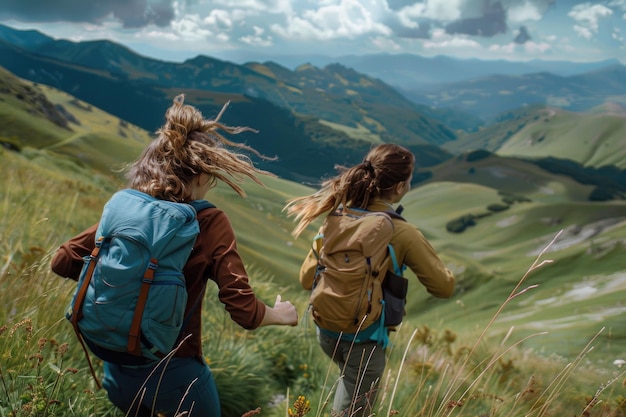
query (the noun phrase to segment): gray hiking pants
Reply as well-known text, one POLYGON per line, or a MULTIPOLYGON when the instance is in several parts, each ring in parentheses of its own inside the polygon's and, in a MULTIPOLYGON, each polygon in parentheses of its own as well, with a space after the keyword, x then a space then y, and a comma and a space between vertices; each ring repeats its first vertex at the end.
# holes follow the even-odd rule
POLYGON ((342 341, 318 331, 318 340, 323 351, 338 365, 340 373, 340 379, 337 384, 332 409, 332 416, 359 417, 365 417, 372 414, 372 409, 378 393, 379 382, 382 378, 386 362, 385 355, 385 349, 375 341, 368 342, 354 343, 347 341, 342 341))

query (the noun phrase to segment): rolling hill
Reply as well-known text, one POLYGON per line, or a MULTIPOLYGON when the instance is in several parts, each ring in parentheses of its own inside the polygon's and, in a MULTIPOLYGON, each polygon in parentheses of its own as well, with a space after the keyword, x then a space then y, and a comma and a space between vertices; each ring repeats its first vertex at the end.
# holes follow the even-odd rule
POLYGON ((414 188, 403 200, 404 212, 408 220, 418 225, 459 278, 453 302, 442 304, 411 283, 408 311, 412 322, 437 328, 478 329, 488 322, 497 308, 510 296, 520 280, 526 279, 518 289, 519 295, 513 299, 490 331, 489 338, 499 344, 507 332, 516 341, 545 330, 545 335, 527 340, 524 345, 546 354, 557 354, 570 358, 578 354, 596 332, 606 330, 595 345, 593 360, 607 365, 622 353, 624 336, 619 330, 624 324, 624 310, 618 292, 626 290, 623 258, 626 247, 626 203, 622 200, 606 202, 591 202, 586 199, 591 187, 564 176, 551 174, 531 162, 502 157, 492 157, 473 164, 474 174, 467 174, 471 164, 466 161, 457 161, 434 169, 432 179, 414 188), (470 217, 474 220, 460 231, 451 232, 448 226, 457 219, 470 217), (542 265, 530 271, 534 262, 542 265))
POLYGON ((136 157, 151 139, 148 132, 63 92, 41 85, 34 85, 18 78, 0 67, 0 141, 6 148, 18 150, 29 147, 70 156, 82 164, 95 168, 103 174, 114 176, 113 171, 120 168, 120 161, 130 160, 136 157))
POLYGON ((552 156, 575 161, 585 166, 598 167, 612 165, 626 170, 626 120, 621 106, 614 104, 592 109, 591 113, 576 113, 554 108, 540 106, 521 109, 501 115, 499 122, 476 132, 465 134, 456 141, 445 143, 442 147, 455 153, 478 149, 484 149, 499 155, 538 159, 543 157, 552 156))

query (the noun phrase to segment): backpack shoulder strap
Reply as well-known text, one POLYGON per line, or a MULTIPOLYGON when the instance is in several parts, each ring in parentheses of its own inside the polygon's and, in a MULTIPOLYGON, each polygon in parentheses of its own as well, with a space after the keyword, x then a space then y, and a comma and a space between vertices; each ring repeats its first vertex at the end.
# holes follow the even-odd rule
POLYGON ((385 211, 389 216, 395 219, 400 219, 398 220, 406 221, 406 220, 401 214, 404 209, 405 208, 401 205, 400 205, 395 209, 397 210, 389 210, 385 211))
POLYGON ((216 206, 208 201, 206 200, 194 200, 188 203, 194 208, 197 213, 205 209, 212 208, 216 208, 216 206))
MULTIPOLYGON (((406 264, 399 265, 397 259, 393 246, 390 243, 388 246, 389 252, 394 270, 394 274, 402 276, 405 269, 406 269, 406 264)), ((385 211, 392 219, 397 219, 403 221, 407 221, 401 214, 404 209, 403 205, 399 205, 395 211, 391 210, 385 211)))
POLYGON ((73 328, 85 354, 92 376, 98 388, 102 388, 102 384, 96 374, 94 367, 90 358, 88 349, 78 327, 78 322, 82 315, 82 306, 84 302, 91 277, 95 268, 100 249, 104 240, 104 236, 97 239, 94 249, 89 257, 89 263, 81 285, 77 290, 71 314, 71 323, 73 328))
POLYGON ((390 243, 388 246, 388 248, 394 270, 394 273, 397 275, 402 276, 406 267, 404 264, 400 265, 398 263, 394 248, 390 243))

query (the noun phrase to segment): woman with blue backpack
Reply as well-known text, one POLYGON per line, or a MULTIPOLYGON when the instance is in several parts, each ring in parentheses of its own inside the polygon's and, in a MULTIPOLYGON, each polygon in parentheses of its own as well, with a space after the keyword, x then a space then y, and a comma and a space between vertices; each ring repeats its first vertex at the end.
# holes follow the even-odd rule
POLYGON ((338 366, 341 376, 336 386, 331 416, 364 417, 372 415, 372 408, 376 400, 386 361, 385 354, 390 329, 401 322, 408 283, 401 275, 404 267, 410 268, 431 295, 441 298, 449 298, 454 291, 455 278, 420 231, 401 217, 393 205, 399 203, 410 189, 415 160, 414 155, 406 148, 393 144, 382 144, 372 148, 360 164, 350 167, 340 167, 338 175, 323 182, 319 190, 310 195, 293 199, 285 206, 288 214, 295 217, 297 224, 293 233, 297 237, 316 219, 323 216, 324 220, 301 267, 299 280, 304 289, 311 290, 311 311, 316 327, 319 344, 324 352, 338 366))
POLYGON ((274 306, 268 306, 256 297, 237 249, 235 234, 226 214, 204 200, 206 194, 220 179, 242 196, 246 195, 237 182, 245 176, 262 185, 258 175, 270 174, 256 168, 248 158, 235 149, 257 152, 247 146, 231 142, 220 134, 219 129, 233 135, 248 129, 228 127, 220 123, 221 112, 214 120, 206 120, 195 107, 184 104, 184 95, 178 95, 165 115, 166 120, 156 137, 130 166, 127 174, 128 188, 115 194, 107 204, 99 222, 61 245, 51 263, 52 270, 61 276, 80 281, 68 315, 82 343, 105 362, 103 384, 112 403, 130 416, 152 417, 158 414, 172 416, 193 410, 192 415, 217 417, 221 415, 219 397, 213 376, 202 355, 201 316, 203 300, 208 280, 214 281, 219 289, 219 298, 234 321, 247 330, 269 325, 297 325, 298 318, 295 306, 277 296, 274 306), (163 315, 164 305, 168 316, 177 316, 176 323, 150 323, 155 316, 163 315), (120 314, 94 310, 114 306, 124 297, 132 297, 120 307, 120 314), (131 286, 124 274, 137 274, 137 291, 131 286), (169 337, 158 334, 165 325, 171 326, 169 337), (121 348, 115 342, 116 332, 121 334, 121 348), (108 302, 99 302, 101 297, 108 297, 108 302), (170 224, 175 224, 175 229, 169 230, 170 224))

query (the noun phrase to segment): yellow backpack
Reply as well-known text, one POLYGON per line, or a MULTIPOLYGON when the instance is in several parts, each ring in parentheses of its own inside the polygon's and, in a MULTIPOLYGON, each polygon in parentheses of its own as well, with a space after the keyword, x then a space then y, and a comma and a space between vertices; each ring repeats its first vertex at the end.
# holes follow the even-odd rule
POLYGON ((395 227, 388 212, 373 212, 355 209, 339 210, 326 217, 319 234, 314 238, 313 251, 318 261, 310 301, 313 318, 317 325, 327 330, 352 334, 365 329, 380 318, 383 305, 383 296, 382 283, 391 261, 388 247, 395 227))

